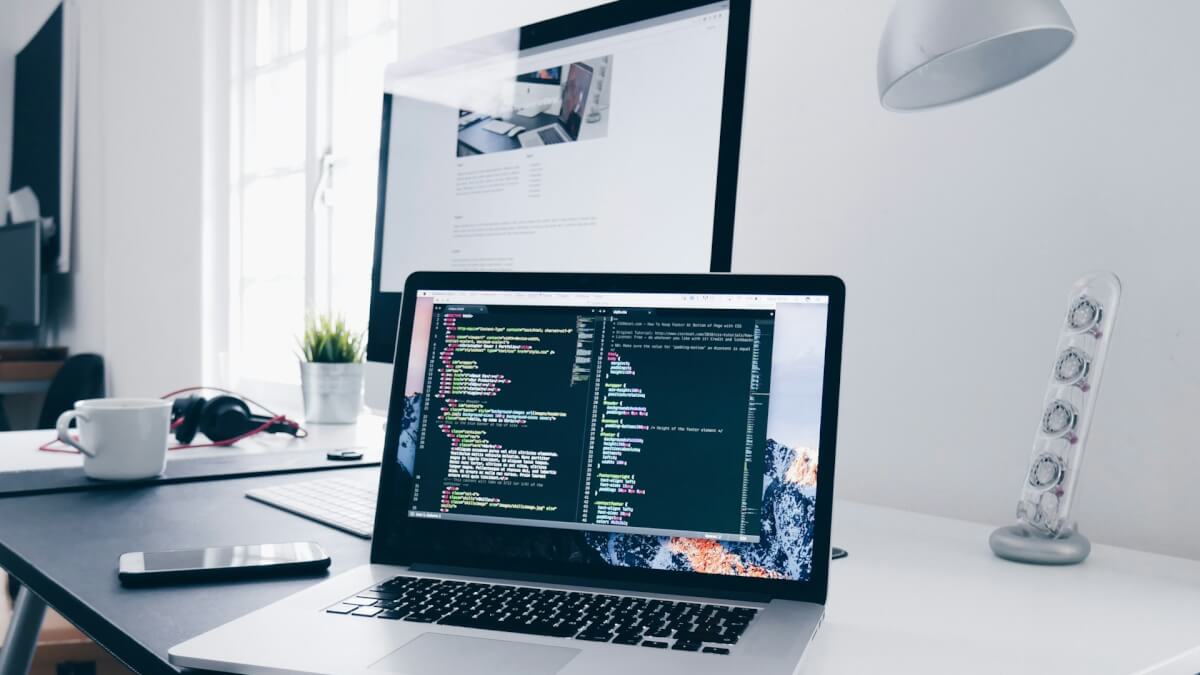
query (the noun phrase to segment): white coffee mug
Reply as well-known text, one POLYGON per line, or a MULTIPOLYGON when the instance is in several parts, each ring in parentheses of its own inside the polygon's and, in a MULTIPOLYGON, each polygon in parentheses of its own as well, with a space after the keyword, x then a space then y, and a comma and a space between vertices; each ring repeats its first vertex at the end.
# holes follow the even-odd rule
POLYGON ((109 480, 131 480, 153 477, 161 474, 165 468, 172 403, 158 399, 107 398, 76 401, 74 409, 60 415, 56 424, 58 440, 80 451, 84 456, 84 473, 91 478, 109 480), (79 440, 73 439, 68 431, 71 420, 77 420, 79 440))

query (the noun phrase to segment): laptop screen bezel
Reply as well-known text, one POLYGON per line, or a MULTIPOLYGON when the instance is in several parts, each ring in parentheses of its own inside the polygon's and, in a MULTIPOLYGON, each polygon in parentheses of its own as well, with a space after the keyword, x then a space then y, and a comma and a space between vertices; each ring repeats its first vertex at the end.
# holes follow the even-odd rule
POLYGON ((406 513, 412 497, 410 488, 404 495, 397 486, 397 460, 400 424, 388 424, 371 556, 373 563, 407 565, 422 563, 447 567, 573 579, 583 582, 690 591, 696 594, 743 594, 824 603, 828 584, 832 500, 840 379, 845 291, 840 278, 824 276, 593 274, 525 273, 469 273, 419 272, 409 276, 405 288, 390 404, 389 421, 402 418, 417 290, 464 291, 631 292, 742 294, 819 295, 829 297, 820 429, 812 574, 807 581, 783 580, 700 573, 544 561, 448 553, 418 559, 409 543, 431 531, 425 528, 454 527, 468 533, 474 528, 493 537, 509 528, 556 530, 529 526, 490 525, 409 518, 406 513))

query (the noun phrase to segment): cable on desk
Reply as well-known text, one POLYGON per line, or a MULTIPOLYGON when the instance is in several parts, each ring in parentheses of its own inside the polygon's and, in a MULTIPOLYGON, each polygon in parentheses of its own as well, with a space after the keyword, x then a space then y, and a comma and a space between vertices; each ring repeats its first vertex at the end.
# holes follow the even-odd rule
MULTIPOLYGON (((263 404, 239 393, 225 388, 206 386, 194 386, 171 391, 159 397, 164 400, 171 399, 181 394, 199 391, 213 391, 237 397, 248 403, 261 409, 271 417, 256 428, 232 438, 207 443, 174 445, 166 448, 170 451, 209 447, 225 447, 233 445, 242 440, 261 433, 276 424, 284 424, 295 428, 297 438, 304 438, 308 436, 308 431, 298 423, 288 418, 283 414, 277 413, 263 404)), ((56 438, 38 447, 38 451, 71 454, 82 454, 76 449, 54 445, 60 441, 56 438)), ((170 431, 174 431, 184 420, 180 419, 171 423, 170 431)))

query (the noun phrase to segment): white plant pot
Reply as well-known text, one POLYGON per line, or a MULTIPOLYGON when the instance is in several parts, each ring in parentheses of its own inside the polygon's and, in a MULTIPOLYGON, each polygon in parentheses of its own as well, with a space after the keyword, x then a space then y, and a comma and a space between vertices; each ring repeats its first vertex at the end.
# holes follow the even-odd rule
POLYGON ((363 405, 363 385, 364 371, 362 363, 318 363, 300 362, 301 384, 307 422, 315 424, 350 424, 356 422, 363 405))

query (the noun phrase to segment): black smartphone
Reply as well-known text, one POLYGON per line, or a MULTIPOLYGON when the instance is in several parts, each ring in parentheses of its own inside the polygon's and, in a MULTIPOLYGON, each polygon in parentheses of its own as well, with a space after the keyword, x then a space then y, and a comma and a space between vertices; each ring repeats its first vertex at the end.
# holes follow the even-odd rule
POLYGON ((118 577, 123 585, 134 586, 269 577, 321 573, 328 569, 331 559, 318 544, 311 542, 294 543, 245 545, 153 552, 131 552, 120 555, 118 577))

